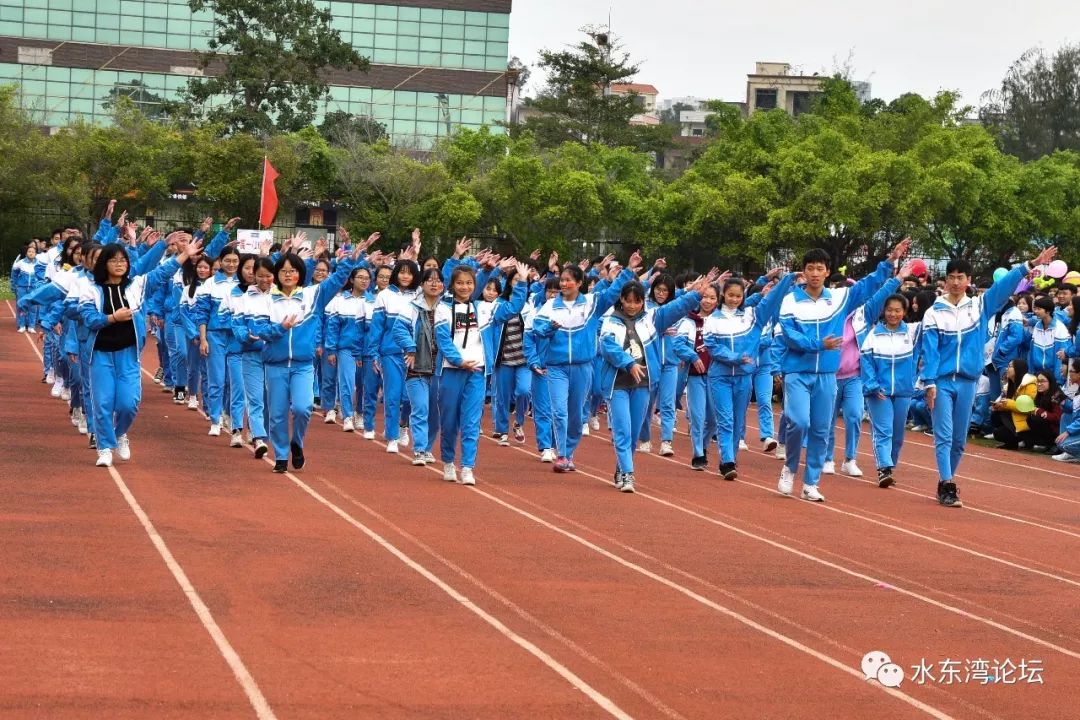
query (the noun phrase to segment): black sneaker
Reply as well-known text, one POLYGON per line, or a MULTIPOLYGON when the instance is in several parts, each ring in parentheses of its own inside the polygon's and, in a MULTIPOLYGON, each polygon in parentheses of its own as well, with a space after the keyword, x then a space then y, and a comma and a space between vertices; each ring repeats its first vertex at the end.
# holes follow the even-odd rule
POLYGON ((295 443, 291 443, 290 448, 291 448, 292 464, 295 469, 302 469, 305 463, 305 459, 302 446, 301 447, 295 443))
POLYGON ((880 488, 887 488, 895 483, 892 473, 892 467, 885 467, 878 470, 878 484, 880 488))
POLYGON ((635 477, 633 472, 623 473, 623 480, 621 485, 619 486, 619 490, 624 493, 635 493, 635 477))
POLYGON ((707 466, 707 459, 704 455, 692 457, 690 464, 691 468, 696 471, 702 471, 706 470, 707 466))
POLYGON ((173 401, 177 404, 185 404, 187 400, 186 388, 176 388, 174 391, 173 401))
POLYGON ((88 445, 89 449, 97 449, 96 437, 92 432, 88 436, 88 445))
POLYGON ((273 473, 283 473, 287 472, 288 468, 287 461, 283 460, 276 460, 273 469, 273 473))
POLYGON ((719 468, 718 472, 725 480, 732 481, 736 480, 738 476, 735 463, 722 463, 719 468))
POLYGON ((958 492, 955 483, 951 482, 939 483, 938 488, 938 495, 939 503, 946 507, 962 507, 962 503, 958 496, 958 492))

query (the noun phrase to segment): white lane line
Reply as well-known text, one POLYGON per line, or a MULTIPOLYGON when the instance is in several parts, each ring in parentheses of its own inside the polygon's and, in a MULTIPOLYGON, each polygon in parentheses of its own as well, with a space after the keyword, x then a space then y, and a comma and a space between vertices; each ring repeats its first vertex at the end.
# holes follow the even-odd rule
MULTIPOLYGON (((938 545, 993 562, 1005 565, 1014 569, 1044 577, 1080 588, 1080 581, 1025 565, 993 555, 959 545, 951 541, 947 541, 888 522, 876 519, 863 514, 847 511, 827 503, 815 503, 815 508, 844 515, 886 528, 938 545)), ((758 488, 770 493, 775 493, 774 489, 757 483, 744 481, 745 484, 758 488)), ((610 444, 609 440, 602 436, 594 436, 599 440, 610 444)), ((666 460, 671 460, 667 458, 660 458, 666 460)))
MULTIPOLYGON (((191 605, 197 616, 236 678, 260 720, 276 720, 276 716, 255 680, 215 620, 212 614, 154 526, 115 467, 108 467, 109 472, 117 487, 191 605)), ((42 355, 30 337, 25 336, 36 355, 43 361, 42 355)))
MULTIPOLYGON (((941 609, 978 622, 1080 660, 1080 653, 979 615, 969 612, 883 579, 871 576, 805 552, 794 547, 787 545, 685 507, 638 490, 635 494, 649 500, 752 539, 757 540, 783 551, 825 566, 840 572, 876 585, 885 584, 903 594, 941 609)), ((610 485, 610 481, 598 475, 578 469, 579 474, 596 479, 606 485, 610 485)), ((536 458, 532 452, 514 446, 513 450, 536 458)), ((815 507, 828 507, 827 505, 815 504, 815 507)))
MULTIPOLYGON (((357 529, 408 567, 433 584, 466 609, 473 613, 508 639, 535 657, 613 717, 628 720, 632 718, 611 700, 533 643, 515 632, 460 592, 363 523, 310 487, 291 472, 287 472, 283 475, 317 502, 357 529)), ((264 456, 263 460, 272 466, 272 462, 264 456)))

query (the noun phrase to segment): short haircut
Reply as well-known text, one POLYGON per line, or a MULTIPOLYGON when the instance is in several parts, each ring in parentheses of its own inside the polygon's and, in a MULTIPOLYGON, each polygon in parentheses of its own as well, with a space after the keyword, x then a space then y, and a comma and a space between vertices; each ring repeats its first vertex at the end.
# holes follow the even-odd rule
POLYGON ((831 258, 828 252, 821 248, 814 248, 807 251, 804 255, 802 261, 802 267, 805 269, 807 265, 815 263, 823 263, 827 269, 831 267, 831 258))
POLYGON ((1053 314, 1056 308, 1056 306, 1052 298, 1048 296, 1040 296, 1034 300, 1034 308, 1040 308, 1049 314, 1053 314))
POLYGON ((970 277, 973 272, 972 264, 967 260, 958 258, 950 260, 947 264, 945 274, 950 275, 956 273, 961 273, 970 277))
POLYGON ((420 285, 420 272, 419 267, 414 261, 406 259, 400 259, 395 263, 391 272, 390 284, 403 290, 416 290, 420 285), (411 273, 412 277, 411 283, 403 287, 400 283, 400 275, 403 269, 407 270, 411 273))
POLYGON ((286 262, 299 273, 298 286, 303 287, 306 281, 306 263, 300 256, 293 252, 289 252, 284 254, 279 258, 274 267, 275 282, 280 290, 281 286, 279 275, 286 262))

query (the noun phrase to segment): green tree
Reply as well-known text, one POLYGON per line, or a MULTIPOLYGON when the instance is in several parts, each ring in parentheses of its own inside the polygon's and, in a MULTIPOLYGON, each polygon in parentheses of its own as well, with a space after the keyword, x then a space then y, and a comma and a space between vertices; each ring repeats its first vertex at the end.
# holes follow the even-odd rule
POLYGON ((1003 150, 1024 160, 1031 160, 1062 149, 1080 150, 1080 45, 1066 45, 1049 57, 1041 48, 1029 50, 1013 63, 998 89, 984 94, 984 105, 980 111, 980 119, 997 137, 1003 150))
POLYGON ((185 91, 185 102, 211 121, 223 124, 228 130, 265 133, 272 129, 295 131, 313 123, 319 103, 328 97, 327 69, 367 70, 369 63, 344 41, 331 25, 332 16, 329 10, 319 8, 313 0, 189 0, 190 9, 196 12, 206 9, 214 11, 214 28, 207 51, 199 53, 199 66, 210 73, 207 77, 191 78, 185 91))
POLYGON ((532 133, 542 147, 555 147, 566 141, 574 141, 589 145, 628 146, 650 151, 660 149, 670 143, 672 131, 670 126, 634 126, 629 124, 631 117, 639 112, 636 94, 617 95, 610 92, 612 84, 630 82, 639 68, 609 33, 591 33, 592 41, 582 41, 565 51, 541 50, 538 65, 547 72, 547 85, 528 105, 541 114, 529 117, 521 130, 532 133))
POLYGON ((325 115, 323 122, 318 127, 318 131, 332 146, 348 146, 353 140, 372 144, 389 138, 386 125, 370 117, 358 115, 353 115, 344 111, 331 111, 325 115))

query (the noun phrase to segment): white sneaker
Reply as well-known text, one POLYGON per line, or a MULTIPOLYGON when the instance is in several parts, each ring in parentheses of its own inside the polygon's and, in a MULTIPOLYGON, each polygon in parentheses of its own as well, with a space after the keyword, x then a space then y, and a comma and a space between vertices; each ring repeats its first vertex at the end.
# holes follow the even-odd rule
POLYGON ((329 424, 333 424, 336 420, 337 415, 335 409, 330 409, 332 410, 327 411, 324 418, 324 423, 329 424))
POLYGON ((408 447, 410 442, 410 438, 409 431, 407 427, 401 427, 399 431, 399 435, 398 444, 404 447, 408 447))
POLYGON ((210 436, 220 436, 222 431, 222 427, 220 423, 211 423, 208 434, 210 436))
POLYGON ((777 486, 778 490, 781 494, 791 496, 793 489, 794 475, 786 466, 783 466, 777 486))
POLYGON ((125 434, 118 436, 117 443, 116 453, 120 460, 125 461, 130 460, 131 455, 129 439, 127 435, 125 434))
POLYGON ((97 451, 98 457, 96 462, 96 466, 103 467, 111 467, 113 463, 113 459, 112 450, 108 449, 101 449, 97 451))
POLYGON ((652 449, 651 441, 647 441, 643 442, 640 442, 637 449, 638 452, 646 453, 650 453, 652 449))
POLYGON ((582 425, 581 436, 590 436, 590 426, 588 422, 587 422, 582 425))
POLYGON ((853 477, 862 477, 863 473, 856 463, 855 459, 847 460, 841 465, 841 472, 846 475, 853 477))
POLYGON ((32 327, 28 329, 27 332, 31 334, 37 334, 37 329, 32 327))
MULTIPOLYGON (((987 433, 983 435, 984 440, 985 439, 991 440, 995 439, 995 437, 993 433, 987 433)), ((919 425, 919 429, 925 430, 925 427, 919 425)))
POLYGON ((779 444, 776 449, 774 455, 776 459, 782 460, 786 460, 786 445, 779 444))
POLYGON ((661 441, 660 448, 659 452, 660 456, 668 457, 674 455, 674 452, 671 441, 661 441))
POLYGON ((187 408, 193 411, 198 410, 199 405, 197 396, 193 395, 188 398, 187 403, 187 408))
POLYGON ((86 435, 88 432, 88 424, 87 419, 84 412, 80 410, 80 414, 78 426, 78 432, 82 435, 86 435))
POLYGON ((500 434, 497 441, 499 446, 509 446, 510 444, 509 439, 509 435, 505 433, 500 434))
POLYGON ((54 383, 56 379, 55 370, 51 368, 46 375, 46 384, 50 384, 50 385, 54 383))
POLYGON ((553 463, 556 459, 556 455, 554 450, 550 448, 542 450, 540 457, 540 461, 543 463, 553 463))
POLYGON ((420 452, 415 452, 412 461, 412 466, 424 466, 426 463, 426 459, 424 453, 420 452))
POLYGON ((243 443, 242 432, 239 430, 235 430, 237 431, 232 432, 230 442, 230 447, 237 448, 242 447, 243 443))
POLYGON ((600 424, 598 416, 593 415, 589 420, 589 424, 592 430, 600 430, 600 424))
POLYGON ((70 401, 70 390, 65 386, 60 393, 60 399, 66 402, 70 401))
POLYGON ((231 433, 233 429, 232 426, 232 420, 231 416, 227 414, 222 414, 222 420, 221 425, 224 431, 228 433, 231 433))
POLYGON ((19 327, 18 329, 18 333, 25 334, 27 331, 28 330, 24 327, 19 327))
POLYGON ((398 453, 398 441, 389 441, 386 446, 386 452, 394 454, 398 453))
POLYGON ((1080 463, 1080 456, 1075 456, 1065 452, 1052 456, 1052 459, 1056 461, 1068 463, 1080 463))
POLYGON ((913 432, 922 432, 926 430, 926 426, 924 425, 914 425, 909 429, 913 432))
POLYGON ((740 439, 738 449, 739 447, 739 450, 745 451, 749 450, 748 446, 744 439, 740 439))
POLYGON ((443 480, 449 482, 457 482, 457 476, 456 469, 453 463, 445 463, 443 470, 443 480))
POLYGON ((425 464, 434 464, 436 461, 436 459, 432 453, 429 451, 423 453, 424 460, 425 464))
POLYGON ((79 415, 80 410, 77 408, 72 408, 69 417, 69 419, 72 425, 78 427, 79 415))
POLYGON ((375 430, 365 430, 363 433, 363 438, 366 440, 375 440, 375 430))
POLYGON ((801 497, 805 500, 815 502, 824 502, 825 498, 820 492, 816 486, 813 486, 804 484, 802 490, 801 497))
POLYGON ((354 413, 353 418, 353 425, 355 430, 363 432, 365 428, 364 420, 362 415, 358 413, 354 413))
POLYGON ((769 437, 762 440, 762 450, 764 453, 768 453, 772 452, 779 446, 776 440, 770 437, 769 437))
POLYGON ((461 484, 466 485, 475 485, 476 481, 473 473, 473 469, 468 467, 463 467, 461 470, 461 484))
POLYGON ((834 461, 826 461, 823 465, 822 474, 833 475, 835 474, 835 465, 834 461))
POLYGON ((61 394, 64 389, 63 379, 56 379, 50 392, 51 397, 55 398, 59 398, 61 394))
POLYGON ((343 425, 343 432, 354 432, 354 420, 351 416, 344 419, 343 425))

